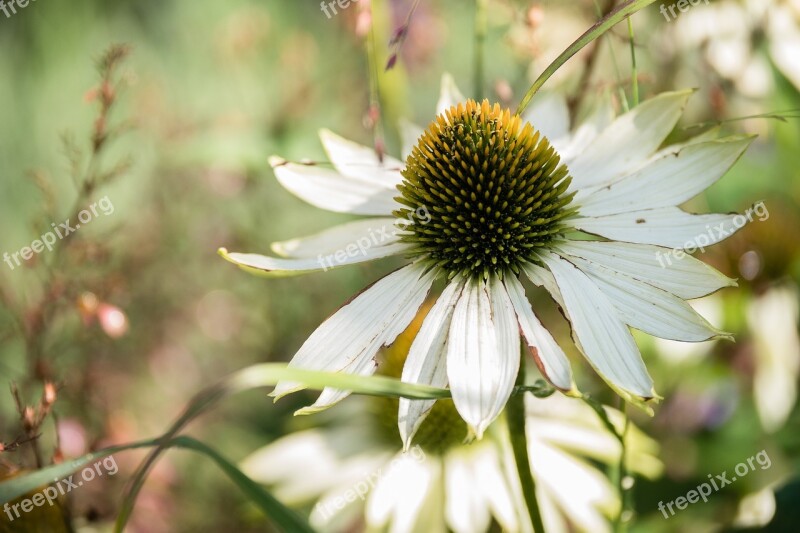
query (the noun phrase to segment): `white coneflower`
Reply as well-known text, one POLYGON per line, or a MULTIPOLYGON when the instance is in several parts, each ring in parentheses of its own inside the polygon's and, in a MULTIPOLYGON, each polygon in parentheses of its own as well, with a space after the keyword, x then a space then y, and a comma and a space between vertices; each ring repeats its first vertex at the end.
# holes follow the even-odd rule
MULTIPOLYGON (((398 451, 400 443, 396 420, 397 399, 358 398, 329 418, 325 427, 298 431, 262 448, 243 461, 243 470, 255 480, 272 486, 280 499, 291 505, 313 506, 309 519, 314 529, 325 532, 364 531, 481 533, 489 530, 494 520, 507 532, 532 532, 507 431, 499 424, 493 425, 483 441, 463 444, 466 426, 449 399, 438 402, 417 432, 415 445, 405 453, 398 451)), ((527 395, 525 425, 531 472, 537 480, 536 490, 546 531, 553 533, 572 531, 610 532, 609 517, 617 515, 620 503, 617 493, 598 465, 616 465, 622 449, 618 440, 608 432, 592 409, 581 401, 560 396, 540 399, 527 395)), ((658 445, 631 423, 626 434, 626 455, 629 471, 652 478, 658 476, 663 468, 656 456, 658 445)), ((422 312, 380 361, 380 374, 398 377, 422 318, 422 312)), ((610 419, 621 429, 624 423, 621 412, 607 408, 610 419)))
MULTIPOLYGON (((657 396, 628 325, 655 336, 686 341, 701 341, 721 335, 685 302, 735 283, 682 250, 710 245, 730 235, 739 225, 734 215, 693 215, 676 207, 718 180, 746 149, 751 139, 739 135, 716 140, 706 135, 658 150, 678 119, 691 91, 663 93, 613 120, 603 108, 571 133, 566 105, 558 96, 541 97, 522 118, 486 102, 463 101, 452 83, 446 83, 439 114, 419 138, 404 163, 386 156, 381 164, 374 151, 324 131, 320 136, 336 171, 272 158, 275 174, 283 186, 314 206, 338 212, 381 217, 348 223, 307 238, 276 244, 273 249, 294 258, 220 252, 226 259, 246 269, 273 276, 301 273, 392 256, 405 256, 412 262, 373 284, 325 321, 295 354, 290 366, 367 375, 375 372, 377 350, 391 343, 408 326, 437 278, 447 283, 413 344, 402 375, 403 381, 450 388, 457 410, 478 438, 502 410, 512 391, 519 368, 520 341, 527 347, 544 377, 562 392, 577 392, 568 360, 550 333, 542 326, 526 297, 521 277, 546 288, 563 309, 571 324, 576 345, 599 374, 624 398, 641 405, 657 396), (377 238, 375 228, 393 228, 377 238), (587 241, 587 233, 608 239, 587 241)), ((434 401, 400 401, 401 434, 407 444, 434 401)), ((343 399, 348 392, 329 389, 304 413, 323 409, 343 399)), ((281 383, 272 394, 279 396, 301 389, 301 383, 281 383)))

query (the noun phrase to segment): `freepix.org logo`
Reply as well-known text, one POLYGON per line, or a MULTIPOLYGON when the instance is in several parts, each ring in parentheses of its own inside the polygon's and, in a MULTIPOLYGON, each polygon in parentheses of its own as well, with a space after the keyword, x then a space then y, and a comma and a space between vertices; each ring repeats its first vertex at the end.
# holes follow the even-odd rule
POLYGON ((109 198, 105 196, 77 214, 78 222, 72 223, 69 219, 59 224, 51 223, 52 230, 45 233, 31 243, 18 251, 11 253, 5 252, 2 259, 8 266, 12 270, 21 265, 23 261, 27 261, 45 250, 51 251, 59 240, 63 239, 98 217, 100 213, 106 216, 113 214, 115 209, 109 198))

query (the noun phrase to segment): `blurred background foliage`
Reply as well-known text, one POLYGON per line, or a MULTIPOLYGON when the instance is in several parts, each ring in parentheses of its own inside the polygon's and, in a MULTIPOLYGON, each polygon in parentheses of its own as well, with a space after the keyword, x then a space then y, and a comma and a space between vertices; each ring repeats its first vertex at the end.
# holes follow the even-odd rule
MULTIPOLYGON (((78 209, 107 194, 115 209, 66 239, 59 254, 43 252, 18 269, 0 265, 0 442, 0 469, 35 468, 37 459, 46 465, 105 445, 158 435, 195 391, 234 370, 256 362, 287 360, 316 326, 353 293, 392 268, 391 262, 267 282, 240 272, 217 257, 216 248, 268 252, 269 242, 315 232, 346 218, 309 207, 278 186, 266 161, 274 152, 290 159, 325 160, 315 132, 323 126, 366 144, 373 142, 369 112, 369 68, 360 29, 368 2, 362 0, 329 20, 316 0, 153 1, 85 0, 63 3, 40 0, 7 18, 0 12, 0 252, 14 253, 70 215, 91 157, 99 100, 95 63, 112 42, 128 43, 132 55, 115 71, 121 84, 106 127, 121 130, 103 147, 98 166, 109 174, 78 209), (54 404, 45 399, 48 382, 57 390, 54 404), (26 405, 43 417, 26 421, 26 405), (19 407, 7 386, 18 386, 19 407)), ((762 199, 770 214, 701 256, 741 284, 697 303, 704 313, 738 340, 687 346, 639 337, 646 361, 664 401, 652 419, 633 413, 637 424, 659 441, 666 474, 656 481, 636 485, 637 531, 711 531, 773 523, 799 523, 800 414, 795 401, 800 351, 797 340, 800 210, 800 121, 754 118, 722 124, 725 131, 759 133, 759 139, 726 177, 689 205, 692 210, 739 211, 762 199), (773 463, 665 521, 657 502, 670 500, 764 449, 773 463)), ((673 138, 682 139, 700 130, 682 129, 697 123, 800 108, 800 67, 780 50, 800 42, 798 3, 725 1, 696 6, 669 23, 659 12, 659 1, 635 16, 639 85, 643 95, 689 86, 699 89, 673 138)), ((383 127, 389 152, 398 153, 398 118, 424 123, 432 118, 442 72, 452 72, 465 94, 472 95, 473 5, 462 0, 421 1, 394 69, 379 75, 383 127)), ((610 2, 490 0, 486 95, 511 106, 535 76, 609 6, 610 2)), ((159 463, 139 501, 131 531, 265 531, 264 519, 209 463, 173 452, 159 463)), ((195 424, 193 432, 235 460, 279 436, 316 424, 315 418, 294 419, 290 414, 312 397, 301 393, 273 405, 263 393, 248 393, 195 424)), ((577 55, 546 86, 570 95, 578 113, 606 94, 621 108, 632 78, 626 30, 621 27, 577 55)), ((75 525, 85 531, 104 530, 113 519, 123 486, 142 454, 119 455, 120 473, 75 492, 68 505, 75 525)), ((377 62, 389 59, 389 37, 405 20, 413 1, 371 0, 377 62)), ((572 355, 568 329, 543 293, 535 293, 535 305, 572 355)), ((613 404, 612 396, 577 356, 572 359, 582 388, 613 404)))

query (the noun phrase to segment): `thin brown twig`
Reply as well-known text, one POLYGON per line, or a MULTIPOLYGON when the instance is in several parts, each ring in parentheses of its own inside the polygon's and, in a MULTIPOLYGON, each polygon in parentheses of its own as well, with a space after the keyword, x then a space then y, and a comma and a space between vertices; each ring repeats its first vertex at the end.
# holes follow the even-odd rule
MULTIPOLYGON (((591 44, 588 50, 583 71, 575 94, 568 99, 569 116, 574 118, 582 103, 587 93, 596 64, 600 54, 600 39, 596 39, 591 44)), ((608 15, 614 8, 616 0, 607 0, 605 4, 600 11, 598 19, 601 19, 608 15)))

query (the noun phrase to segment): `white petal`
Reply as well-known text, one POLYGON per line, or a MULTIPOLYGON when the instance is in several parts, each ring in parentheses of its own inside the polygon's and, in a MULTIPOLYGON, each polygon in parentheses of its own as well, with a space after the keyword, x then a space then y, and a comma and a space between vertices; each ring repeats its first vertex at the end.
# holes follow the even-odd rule
POLYGON ((610 531, 609 523, 599 509, 614 510, 618 505, 614 491, 608 480, 597 469, 567 453, 535 441, 529 441, 529 452, 532 469, 543 490, 547 492, 557 503, 568 520, 576 526, 577 530, 598 533, 610 531))
POLYGON ((547 290, 556 303, 563 307, 564 307, 563 298, 562 298, 554 277, 550 271, 533 263, 527 263, 522 266, 523 270, 532 283, 547 290))
POLYGON ((484 499, 479 486, 474 482, 471 464, 465 456, 465 452, 458 451, 447 454, 445 458, 445 481, 446 485, 445 514, 448 526, 456 533, 481 533, 486 531, 490 525, 491 517, 488 507, 484 499))
POLYGON ((271 243, 271 250, 282 257, 305 258, 313 258, 321 254, 326 255, 341 250, 346 252, 347 247, 354 245, 364 249, 370 249, 379 248, 397 242, 399 238, 394 218, 383 217, 357 220, 332 227, 316 234, 286 241, 271 243))
POLYGON ((492 279, 488 287, 481 281, 470 281, 460 296, 453 315, 447 345, 447 373, 455 407, 477 438, 481 438, 485 429, 499 415, 510 396, 519 368, 519 329, 511 302, 501 281, 492 279))
MULTIPOLYGON (((434 386, 444 388, 447 384, 446 355, 445 348, 454 308, 463 288, 463 282, 451 282, 428 313, 410 348, 408 356, 404 364, 401 380, 404 382, 434 386)), ((398 425, 404 449, 408 450, 414 435, 434 404, 436 400, 414 400, 399 398, 398 425)))
POLYGON ((638 397, 647 399, 655 397, 652 380, 648 374, 638 349, 629 330, 617 316, 613 306, 602 292, 587 276, 566 260, 547 252, 541 256, 546 265, 554 275, 565 304, 564 310, 573 327, 573 333, 578 346, 598 373, 621 395, 632 401, 638 397))
POLYGON ((579 189, 606 182, 636 168, 658 148, 676 124, 689 97, 693 91, 680 91, 663 93, 643 103, 614 120, 588 147, 569 164, 570 173, 573 177, 572 190, 579 189))
POLYGON ((615 271, 629 276, 672 293, 684 299, 690 299, 704 296, 724 287, 736 286, 736 282, 701 261, 685 254, 670 257, 668 262, 664 256, 669 251, 659 247, 616 242, 580 241, 566 241, 556 245, 559 253, 582 258, 615 271))
POLYGON ((583 152, 586 148, 612 121, 614 117, 614 113, 610 103, 607 98, 603 98, 601 102, 594 108, 590 114, 570 136, 563 140, 559 141, 554 141, 554 146, 562 159, 562 162, 568 165, 579 155, 583 152))
MULTIPOLYGON (((409 265, 386 276, 364 291, 330 317, 315 330, 292 359, 288 366, 314 370, 347 371, 369 374, 375 370, 374 354, 383 346, 390 344, 409 324, 423 302, 435 275, 431 272, 423 274, 423 268, 417 265, 409 265)), ((281 382, 271 394, 278 397, 306 387, 296 383, 281 382)))
POLYGON ((558 93, 538 93, 531 102, 530 106, 523 114, 522 119, 528 122, 550 141, 560 139, 569 133, 570 122, 569 113, 566 101, 563 96, 558 93))
POLYGON ((339 462, 323 432, 315 428, 286 436, 254 452, 242 462, 241 468, 248 476, 262 484, 275 485, 275 491, 279 498, 291 504, 307 502, 317 497, 329 487, 336 478, 339 462), (298 468, 313 468, 316 475, 313 480, 307 477, 297 476, 298 468))
POLYGON ((474 477, 473 483, 482 490, 484 499, 488 504, 491 511, 504 531, 517 531, 519 522, 513 496, 509 484, 504 477, 500 459, 494 446, 484 446, 475 450, 471 458, 474 477))
POLYGON ((732 235, 747 223, 747 218, 743 215, 708 214, 700 215, 687 213, 676 207, 669 207, 597 217, 578 218, 570 221, 573 226, 584 231, 618 241, 641 244, 648 244, 680 249, 688 248, 701 249, 725 239, 732 235))
MULTIPOLYGON (((378 477, 392 458, 393 454, 382 451, 362 453, 346 459, 340 463, 336 471, 336 483, 321 496, 317 500, 309 516, 309 522, 315 530, 322 532, 343 531, 362 521, 364 514, 365 500, 378 477)), ((302 466, 294 471, 294 476, 308 478, 308 483, 313 483, 315 476, 298 476, 297 471, 304 471, 302 466)))
POLYGON ((423 128, 405 119, 401 119, 399 122, 399 126, 402 148, 402 156, 405 161, 410 154, 424 132, 423 128))
POLYGON ((396 187, 402 180, 401 170, 405 167, 401 161, 387 155, 383 155, 383 162, 379 159, 374 149, 345 139, 328 130, 322 129, 319 134, 321 141, 330 160, 338 172, 344 176, 369 183, 376 183, 392 190, 396 195, 396 187))
POLYGON ((407 454, 399 454, 382 472, 368 498, 365 518, 370 529, 384 530, 388 528, 389 533, 413 533, 419 518, 419 513, 425 502, 427 495, 432 489, 438 473, 433 461, 417 461, 407 454))
POLYGON ((522 334, 528 346, 536 364, 543 376, 555 386, 566 391, 574 391, 575 387, 568 359, 548 330, 540 322, 533 311, 530 303, 525 294, 524 288, 515 276, 506 276, 505 285, 516 314, 522 334))
POLYGON ((292 163, 278 157, 271 157, 269 161, 274 170, 275 175, 282 186, 303 200, 314 206, 335 212, 369 215, 389 216, 400 205, 393 199, 399 192, 376 181, 366 181, 354 179, 343 175, 333 170, 310 165, 292 163))
POLYGON ((629 325, 651 335, 672 340, 698 342, 724 334, 712 326, 684 300, 668 292, 625 275, 592 263, 583 259, 571 257, 567 259, 589 276, 615 307, 620 318, 629 325))
POLYGON ((755 350, 755 369, 753 383, 753 392, 757 410, 763 426, 769 432, 774 432, 782 427, 793 410, 797 396, 797 379, 800 374, 800 339, 797 332, 797 323, 800 313, 798 307, 797 292, 793 285, 772 288, 749 305, 747 312, 747 322, 754 338, 755 350))
POLYGON ((609 185, 587 191, 579 191, 574 201, 580 205, 579 213, 583 216, 600 216, 626 212, 665 207, 676 206, 697 195, 719 179, 738 159, 754 138, 737 136, 710 142, 689 145, 678 152, 666 155, 632 174, 609 185))
POLYGON ((436 111, 437 115, 444 113, 449 108, 466 101, 466 99, 456 85, 455 81, 451 74, 447 73, 442 75, 440 97, 437 104, 436 111))
POLYGON ((317 258, 276 258, 258 254, 242 253, 229 253, 224 249, 220 249, 219 253, 223 258, 245 270, 262 276, 273 277, 293 276, 318 271, 326 271, 333 268, 354 264, 366 262, 401 254, 408 250, 409 246, 403 243, 395 243, 363 250, 351 242, 350 246, 339 250, 334 254, 323 257, 320 253, 317 258))

